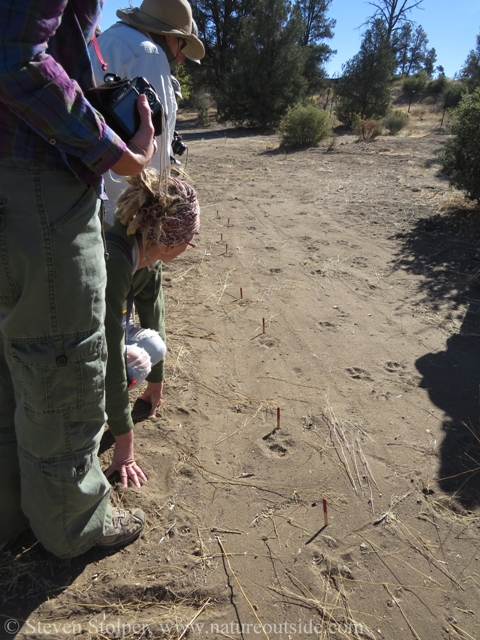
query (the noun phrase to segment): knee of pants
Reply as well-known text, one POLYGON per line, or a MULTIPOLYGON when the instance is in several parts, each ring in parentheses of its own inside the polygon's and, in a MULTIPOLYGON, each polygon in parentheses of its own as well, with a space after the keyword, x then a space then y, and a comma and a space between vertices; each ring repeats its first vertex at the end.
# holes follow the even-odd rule
POLYGON ((139 347, 142 347, 148 354, 152 363, 152 367, 154 366, 164 359, 167 352, 167 346, 160 336, 157 331, 153 331, 153 329, 143 329, 141 333, 137 334, 136 341, 139 347))
POLYGON ((44 547, 58 557, 63 558, 75 557, 91 548, 102 536, 109 523, 109 511, 108 503, 110 486, 101 469, 98 458, 98 446, 92 449, 77 452, 68 456, 59 456, 47 459, 36 457, 20 449, 21 485, 21 506, 30 523, 31 528, 44 547))
POLYGON ((127 371, 130 382, 129 389, 135 388, 141 384, 151 372, 152 365, 149 354, 141 347, 136 344, 129 344, 126 348, 127 371))
POLYGON ((8 356, 18 399, 15 417, 16 432, 18 444, 33 455, 45 458, 69 454, 93 446, 103 428, 104 420, 104 366, 106 355, 103 330, 99 330, 86 337, 60 340, 49 343, 11 343, 8 356))
POLYGON ((167 351, 165 343, 157 331, 149 329, 134 329, 129 335, 128 339, 129 343, 135 342, 138 346, 144 349, 148 354, 150 358, 152 367, 154 366, 159 362, 164 359, 167 351))

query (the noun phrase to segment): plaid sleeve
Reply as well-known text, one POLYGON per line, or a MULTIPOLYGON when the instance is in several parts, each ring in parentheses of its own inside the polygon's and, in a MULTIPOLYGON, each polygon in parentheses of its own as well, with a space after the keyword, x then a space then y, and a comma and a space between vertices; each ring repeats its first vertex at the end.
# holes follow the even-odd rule
MULTIPOLYGON (((126 148, 125 143, 109 129, 103 120, 84 97, 70 65, 68 75, 63 67, 50 53, 49 47, 55 49, 54 37, 63 20, 62 30, 67 30, 68 20, 77 25, 74 5, 67 0, 0 0, 0 100, 44 139, 57 148, 60 153, 75 156, 96 174, 104 173, 121 157, 126 148)), ((72 28, 70 50, 62 54, 62 59, 78 60, 78 78, 86 61, 86 43, 81 29, 72 28)))

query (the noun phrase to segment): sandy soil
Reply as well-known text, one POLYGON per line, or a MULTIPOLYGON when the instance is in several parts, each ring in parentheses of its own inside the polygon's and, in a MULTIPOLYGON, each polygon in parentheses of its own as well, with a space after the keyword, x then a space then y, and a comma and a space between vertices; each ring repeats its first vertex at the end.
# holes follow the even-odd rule
MULTIPOLYGON (((479 552, 480 450, 478 406, 480 289, 474 276, 480 267, 479 233, 474 210, 449 210, 448 186, 434 160, 447 139, 441 135, 383 137, 368 145, 342 136, 332 151, 324 147, 292 152, 280 151, 277 138, 220 128, 197 129, 186 119, 182 126, 189 148, 188 169, 195 181, 202 204, 202 227, 197 250, 188 252, 165 270, 169 349, 165 404, 158 419, 148 420, 141 402, 135 403, 137 454, 150 479, 142 489, 113 490, 118 503, 142 506, 149 520, 141 540, 107 558, 94 551, 72 562, 59 562, 27 540, 2 559, 2 638, 228 638, 286 640, 314 638, 423 639, 479 639, 479 552)), ((106 466, 111 449, 101 455, 106 466)))

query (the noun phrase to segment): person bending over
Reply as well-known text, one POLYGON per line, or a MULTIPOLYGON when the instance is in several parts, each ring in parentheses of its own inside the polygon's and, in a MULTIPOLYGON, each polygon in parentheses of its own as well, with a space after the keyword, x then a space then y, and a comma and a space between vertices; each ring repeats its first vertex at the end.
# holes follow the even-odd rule
POLYGON ((107 309, 105 322, 108 353, 106 381, 106 409, 109 427, 115 438, 115 449, 112 463, 106 472, 107 477, 118 471, 123 486, 127 486, 129 478, 137 488, 148 479, 134 459, 134 436, 128 391, 146 378, 147 386, 140 398, 152 404, 150 415, 154 416, 162 398, 164 371, 165 342, 164 305, 162 287, 162 263, 168 263, 183 253, 189 246, 194 247, 194 237, 200 225, 200 209, 195 190, 184 181, 172 176, 168 176, 168 196, 159 194, 159 173, 149 167, 138 176, 126 179, 129 185, 117 201, 116 221, 106 234, 108 256, 106 297, 107 309), (140 322, 141 328, 133 328, 132 303, 134 303, 140 322))

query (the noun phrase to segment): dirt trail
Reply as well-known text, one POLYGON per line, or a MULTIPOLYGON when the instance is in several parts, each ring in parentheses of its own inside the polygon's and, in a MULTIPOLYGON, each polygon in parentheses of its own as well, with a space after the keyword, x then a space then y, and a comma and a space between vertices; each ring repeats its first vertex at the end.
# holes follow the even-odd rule
POLYGON ((202 204, 202 225, 198 247, 165 270, 169 354, 165 405, 156 421, 141 420, 142 406, 135 405, 138 459, 151 478, 142 490, 115 491, 119 501, 144 507, 149 523, 141 541, 108 558, 95 555, 68 563, 55 562, 41 550, 26 551, 15 566, 7 565, 11 595, 1 611, 10 617, 30 616, 17 637, 39 638, 46 636, 42 623, 77 624, 79 637, 226 638, 372 638, 403 639, 479 638, 479 445, 478 412, 480 291, 469 283, 479 268, 478 233, 473 212, 438 213, 447 188, 434 160, 445 142, 444 136, 383 138, 366 145, 345 136, 331 153, 322 148, 286 153, 278 149, 275 137, 240 135, 235 130, 186 128, 190 170, 202 204), (64 586, 51 601, 44 595, 63 579, 64 586), (324 527, 323 499, 328 507, 328 527, 324 527), (30 587, 30 602, 17 598, 30 587))

